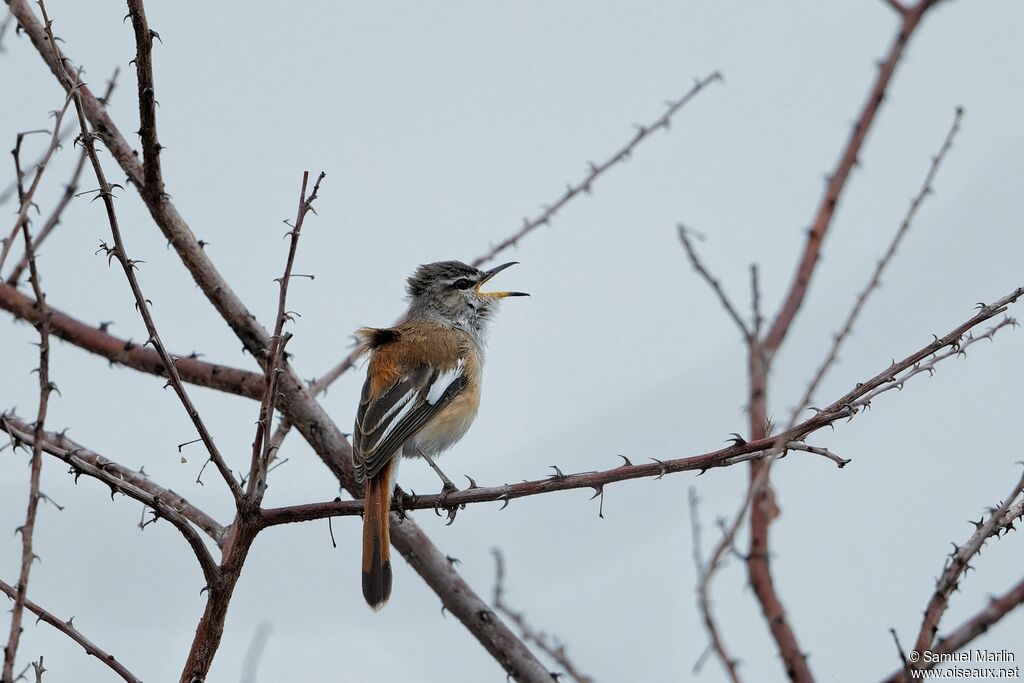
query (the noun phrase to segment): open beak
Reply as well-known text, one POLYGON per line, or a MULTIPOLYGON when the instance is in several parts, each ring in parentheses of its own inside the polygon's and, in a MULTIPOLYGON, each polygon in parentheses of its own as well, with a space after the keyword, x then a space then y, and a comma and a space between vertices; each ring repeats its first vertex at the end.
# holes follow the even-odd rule
POLYGON ((508 297, 525 296, 529 296, 529 293, 510 291, 484 292, 480 290, 482 286, 496 275, 507 268, 517 264, 519 262, 508 262, 486 271, 476 286, 476 290, 479 295, 498 299, 508 297))

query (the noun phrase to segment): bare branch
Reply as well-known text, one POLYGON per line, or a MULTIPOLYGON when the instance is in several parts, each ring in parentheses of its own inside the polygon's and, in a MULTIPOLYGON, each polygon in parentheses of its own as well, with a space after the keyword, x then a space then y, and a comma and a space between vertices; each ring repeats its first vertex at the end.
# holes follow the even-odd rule
MULTIPOLYGON (((21 220, 20 224, 30 271, 30 278, 40 313, 40 320, 37 326, 40 339, 39 348, 39 365, 37 370, 39 385, 38 409, 33 431, 34 437, 30 470, 29 496, 25 521, 19 530, 22 542, 22 553, 20 570, 11 620, 10 632, 5 651, 2 679, 5 683, 11 683, 22 628, 21 624, 32 566, 36 556, 33 549, 34 531, 40 495, 40 481, 42 462, 42 452, 39 440, 44 431, 49 399, 54 387, 50 380, 49 369, 49 345, 50 331, 49 312, 40 279, 27 220, 21 220)), ((31 201, 31 194, 26 194, 22 200, 24 209, 31 201)), ((37 181, 42 172, 41 167, 35 176, 37 181)), ((60 126, 58 120, 54 131, 60 126)), ((32 190, 39 184, 34 182, 32 190)), ((14 156, 17 161, 17 148, 14 156)))
POLYGON ((142 318, 149 335, 147 342, 153 345, 160 357, 171 385, 193 423, 209 453, 210 459, 218 469, 237 503, 241 500, 242 492, 240 487, 216 446, 206 426, 183 386, 174 363, 164 347, 149 309, 149 302, 142 293, 135 271, 137 263, 128 257, 113 203, 112 186, 108 183, 95 149, 94 136, 90 130, 81 90, 76 79, 68 73, 59 57, 52 31, 52 23, 47 16, 44 2, 40 0, 39 4, 45 24, 46 34, 52 47, 53 56, 58 66, 57 72, 75 104, 81 131, 79 141, 84 147, 89 158, 100 188, 100 196, 105 208, 114 246, 101 245, 108 258, 115 258, 122 267, 135 299, 136 307, 142 318))
MULTIPOLYGON (((87 159, 87 155, 84 147, 80 153, 70 179, 61 198, 40 230, 33 240, 33 250, 38 253, 39 248, 60 222, 62 214, 77 193, 79 180, 87 159)), ((28 256, 26 252, 12 270, 7 279, 7 284, 16 286, 24 271, 28 266, 28 256)), ((119 69, 115 70, 107 85, 107 89, 103 97, 104 101, 109 101, 115 87, 119 69)), ((61 134, 62 139, 68 136, 73 127, 68 126, 61 134)))
MULTIPOLYGON (((504 579, 505 573, 503 556, 500 550, 496 547, 491 549, 495 559, 495 582, 492 600, 496 610, 504 615, 517 626, 524 640, 533 643, 559 665, 563 668, 570 678, 578 683, 594 683, 594 679, 578 670, 568 655, 564 644, 556 637, 549 637, 547 633, 535 631, 528 623, 523 613, 515 611, 506 605, 503 599, 504 591, 504 579)), ((552 678, 556 680, 556 675, 552 673, 552 678)))
POLYGON ((715 293, 720 303, 738 327, 743 337, 748 340, 752 338, 752 333, 748 328, 722 288, 719 281, 713 277, 700 260, 695 251, 690 240, 689 235, 692 231, 682 224, 678 224, 677 228, 680 240, 695 271, 705 280, 715 293))
POLYGON ((949 555, 943 571, 936 584, 935 590, 925 610, 922 624, 916 640, 914 649, 919 652, 931 649, 937 633, 939 623, 947 607, 953 591, 957 590, 968 569, 972 568, 970 562, 977 554, 988 539, 999 534, 1016 519, 1024 515, 1024 499, 1018 500, 1024 488, 1024 476, 1023 474, 1004 501, 994 509, 990 509, 990 519, 973 523, 977 529, 961 547, 954 544, 954 549, 949 555))
POLYGON ((119 492, 150 507, 157 515, 166 519, 179 530, 195 553, 208 584, 218 576, 216 564, 191 522, 205 532, 220 546, 225 542, 226 530, 206 514, 193 506, 177 493, 159 486, 140 473, 128 469, 96 453, 77 444, 64 435, 44 433, 38 440, 28 425, 11 414, 1 414, 0 419, 0 431, 6 432, 18 442, 23 442, 61 459, 69 465, 76 476, 86 475, 101 481, 110 487, 112 498, 114 492, 119 492))
MULTIPOLYGON (((38 619, 52 626, 66 635, 82 647, 86 654, 97 659, 129 683, 141 683, 141 680, 134 675, 122 664, 83 635, 72 623, 73 618, 66 621, 60 619, 31 600, 25 600, 25 606, 28 610, 37 615, 38 619)), ((0 580, 0 591, 13 599, 17 591, 11 586, 0 580)))
POLYGON ((306 214, 311 211, 325 173, 321 172, 308 196, 306 192, 309 174, 307 170, 303 175, 296 218, 291 231, 289 250, 283 275, 279 280, 279 299, 275 327, 265 369, 265 390, 261 403, 250 468, 247 495, 257 506, 261 500, 266 488, 266 477, 273 453, 276 449, 271 442, 270 433, 277 390, 277 371, 283 359, 284 347, 288 339, 282 331, 288 315, 286 306, 288 286, 290 281, 299 238, 306 214))
POLYGON ((636 125, 636 131, 627 143, 605 161, 599 164, 590 163, 588 174, 574 185, 568 185, 562 195, 553 203, 544 207, 541 213, 532 219, 524 218, 522 227, 510 236, 492 247, 484 254, 472 261, 471 265, 478 266, 494 258, 509 247, 516 246, 519 240, 537 228, 550 222, 558 211, 574 198, 582 193, 589 194, 595 181, 612 167, 629 159, 636 147, 653 133, 660 129, 670 130, 671 117, 709 85, 716 81, 722 81, 720 72, 715 72, 702 79, 697 79, 690 91, 678 100, 668 102, 665 112, 650 125, 636 125))
POLYGON ((159 35, 149 28, 143 0, 127 0, 128 15, 131 19, 134 31, 137 51, 134 61, 136 69, 138 86, 140 118, 140 134, 143 151, 143 185, 141 191, 159 198, 164 192, 159 156, 162 148, 158 140, 156 126, 156 103, 154 86, 152 57, 153 39, 159 35))
POLYGON ((65 100, 62 108, 56 112, 50 142, 46 150, 35 167, 36 171, 31 184, 27 190, 23 191, 21 185, 22 175, 20 166, 17 162, 18 152, 25 133, 18 134, 16 147, 13 153, 16 160, 16 176, 15 183, 19 194, 20 209, 13 226, 8 237, 2 241, 0 249, 0 271, 23 225, 27 223, 29 210, 33 205, 33 198, 37 190, 50 160, 60 145, 60 127, 72 99, 69 95, 65 100))
MULTIPOLYGON (((119 364, 150 374, 166 377, 165 367, 157 351, 129 340, 114 336, 107 331, 109 323, 93 326, 76 319, 50 306, 51 334, 89 352, 107 359, 112 364, 119 364)), ((260 399, 264 388, 264 375, 200 360, 199 354, 172 355, 180 378, 192 384, 207 387, 249 398, 260 399)), ((0 284, 0 307, 12 313, 15 318, 37 324, 41 318, 34 299, 26 296, 8 284, 0 284)))
MULTIPOLYGON (((910 38, 934 0, 919 0, 918 4, 901 14, 901 23, 835 168, 826 185, 824 194, 810 228, 803 254, 782 305, 763 339, 755 340, 749 352, 750 390, 749 397, 750 437, 756 439, 768 436, 768 421, 767 407, 768 373, 772 359, 784 340, 802 304, 821 256, 822 245, 833 218, 837 204, 853 169, 858 163, 858 156, 910 38)), ((788 619, 771 574, 769 533, 771 522, 780 514, 768 476, 761 471, 770 469, 772 458, 751 464, 750 485, 753 498, 750 505, 750 548, 747 558, 748 577, 790 679, 798 683, 814 681, 804 652, 788 619)))
POLYGON ((816 267, 820 260, 821 249, 827 232, 831 225, 836 207, 852 171, 858 163, 858 157, 871 127, 874 122, 888 87, 910 39, 926 12, 934 4, 934 0, 921 0, 913 8, 901 13, 902 20, 885 59, 880 64, 879 71, 837 163, 829 178, 822 198, 808 233, 806 246, 784 302, 765 338, 765 348, 771 355, 779 348, 803 302, 816 267))
MULTIPOLYGON (((740 683, 737 660, 728 653, 711 610, 710 595, 710 580, 720 566, 726 550, 731 546, 732 538, 727 534, 717 546, 707 565, 702 559, 701 542, 701 530, 699 516, 699 500, 695 487, 689 487, 689 502, 691 518, 691 528, 693 547, 693 559, 698 577, 697 594, 697 601, 709 639, 709 649, 714 652, 721 663, 731 683, 740 683)), ((736 518, 736 528, 745 514, 745 507, 736 518)), ((694 674, 699 671, 700 661, 695 667, 694 674)))
POLYGON ((877 263, 867 284, 858 296, 841 329, 833 338, 833 342, 825 358, 819 367, 794 410, 791 422, 795 422, 797 415, 810 405, 814 391, 818 388, 837 359, 841 347, 850 334, 857 319, 871 294, 880 286, 882 273, 893 258, 899 246, 909 229, 915 216, 926 197, 932 193, 932 185, 941 164, 952 145, 954 139, 959 130, 964 110, 958 106, 951 126, 938 153, 933 157, 928 171, 919 191, 912 200, 909 208, 881 259, 877 263))

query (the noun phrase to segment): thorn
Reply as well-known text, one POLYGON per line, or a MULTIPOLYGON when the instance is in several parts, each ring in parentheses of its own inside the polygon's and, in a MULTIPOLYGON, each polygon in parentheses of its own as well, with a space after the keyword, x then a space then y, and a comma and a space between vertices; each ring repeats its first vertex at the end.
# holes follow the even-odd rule
POLYGON ((633 464, 630 460, 630 459, 625 456, 621 454, 616 454, 625 461, 624 462, 620 467, 624 467, 633 466, 633 464))
POLYGON ((737 433, 733 432, 735 433, 731 433, 732 438, 725 440, 725 442, 733 441, 733 447, 738 447, 746 445, 748 442, 742 437, 737 433))

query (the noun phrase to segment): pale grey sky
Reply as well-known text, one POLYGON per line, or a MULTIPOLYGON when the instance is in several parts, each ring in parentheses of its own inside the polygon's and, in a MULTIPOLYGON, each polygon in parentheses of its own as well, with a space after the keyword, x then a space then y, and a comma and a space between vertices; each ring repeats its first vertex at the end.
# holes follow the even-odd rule
MULTIPOLYGON (((593 189, 507 255, 523 264, 501 275, 503 285, 534 294, 505 304, 491 334, 482 409, 472 431, 441 463, 449 474, 491 484, 543 477, 552 463, 572 472, 615 466, 620 452, 638 461, 706 452, 743 427, 745 351, 730 321, 686 263, 673 226, 681 221, 708 235, 702 255, 746 311, 748 263, 760 263, 767 311, 776 311, 822 188, 896 25, 884 2, 740 3, 161 3, 147 3, 150 24, 162 37, 153 54, 167 190, 226 278, 264 325, 271 321, 285 249, 281 220, 294 215, 301 171, 327 171, 317 211, 304 228, 296 269, 317 277, 293 282, 289 307, 300 313, 289 348, 302 377, 318 375, 346 353, 356 326, 389 324, 403 309, 403 279, 419 262, 476 256, 603 159, 700 77, 719 69, 725 76, 593 189)), ((901 251, 817 400, 824 403, 968 317, 975 302, 993 300, 1021 283, 1024 136, 1023 5, 1008 0, 942 2, 915 36, 844 197, 810 296, 774 368, 771 402, 775 415, 788 414, 917 190, 959 104, 967 108, 963 130, 901 251)), ((1003 497, 1018 475, 1022 336, 1012 331, 877 401, 869 413, 811 440, 853 460, 846 469, 797 453, 779 463, 773 476, 783 513, 773 528, 775 581, 820 681, 875 680, 898 665, 889 627, 909 646, 950 541, 963 541, 982 509, 1003 497)), ((428 511, 415 516, 479 593, 491 594, 494 545, 507 555, 507 598, 539 628, 562 637, 579 668, 603 682, 686 680, 707 642, 695 606, 687 488, 700 490, 707 547, 718 515, 733 515, 745 490, 746 467, 609 486, 601 520, 587 490, 467 508, 450 528, 428 511)), ((210 681, 239 681, 246 649, 263 621, 271 626, 259 681, 501 681, 504 673, 400 559, 390 606, 374 615, 362 604, 358 573, 358 520, 335 522, 336 550, 324 522, 275 529, 258 538, 234 600, 210 681)), ((138 532, 139 506, 84 478, 77 485, 53 459, 44 462, 43 490, 67 509, 41 508, 30 596, 74 623, 148 682, 177 680, 202 605, 200 573, 179 534, 163 523, 138 532)), ((175 445, 194 437, 187 416, 163 384, 56 342, 50 372, 60 387, 46 423, 125 465, 138 466, 228 523, 230 499, 212 474, 196 487, 200 449, 181 464, 175 445)), ((169 348, 252 369, 254 364, 193 283, 130 190, 117 203, 131 257, 144 260, 140 281, 169 348)), ((39 258, 50 303, 87 321, 113 320, 118 335, 145 338, 121 272, 93 253, 108 230, 100 204, 80 199, 39 258)), ((95 85, 122 68, 111 114, 124 132, 137 128, 132 32, 123 3, 48 0, 57 33, 95 85)), ((8 33, 0 60, 0 136, 12 147, 16 131, 44 127, 63 95, 28 41, 8 33)), ((775 649, 738 563, 731 563, 712 586, 720 626, 750 681, 784 680, 775 649)), ((6 317, 0 323, 0 403, 31 419, 37 397, 35 331, 6 317)), ((954 626, 1020 577, 1021 540, 1012 536, 986 548, 942 623, 954 626)), ((302 440, 292 436, 270 483, 268 506, 332 499, 337 484, 302 440)), ((20 650, 24 660, 45 654, 49 681, 111 681, 108 671, 47 626, 29 620, 20 650)), ((192 387, 191 394, 231 463, 244 466, 257 411, 251 402, 192 387)), ((28 475, 24 455, 0 454, 0 531, 21 523, 28 475)), ((345 375, 322 401, 344 430, 352 422, 362 375, 345 375)), ((1024 616, 1017 612, 977 644, 1023 654, 1024 616)), ((39 204, 51 206, 74 162, 70 144, 47 173, 39 204)), ((0 576, 13 581, 21 549, 17 537, 0 532, 0 576)), ((401 470, 404 488, 437 490, 434 473, 410 464, 401 470)), ((708 661, 698 680, 723 681, 718 662, 708 661)))

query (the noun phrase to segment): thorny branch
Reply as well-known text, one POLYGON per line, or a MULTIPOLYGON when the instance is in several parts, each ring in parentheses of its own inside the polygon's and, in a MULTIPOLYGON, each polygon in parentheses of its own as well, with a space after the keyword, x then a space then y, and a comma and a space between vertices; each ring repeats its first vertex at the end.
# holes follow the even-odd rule
MULTIPOLYGON (((568 655, 564 644, 556 637, 550 637, 543 631, 535 631, 526 620, 523 613, 515 611, 504 603, 504 585, 505 575, 504 558, 500 550, 496 547, 491 549, 495 559, 495 581, 492 601, 496 610, 504 615, 517 626, 525 641, 532 642, 560 666, 564 669, 570 678, 578 683, 594 683, 594 679, 578 670, 568 655)), ((557 680, 556 675, 552 674, 552 678, 557 680)))
MULTIPOLYGON (((51 334, 91 353, 104 357, 113 365, 123 365, 148 374, 166 377, 165 367, 157 351, 136 343, 132 340, 117 337, 109 333, 110 322, 96 326, 84 323, 50 306, 51 334)), ((172 355, 180 378, 186 382, 249 398, 260 399, 264 389, 264 374, 200 360, 198 353, 187 355, 172 355)), ((12 313, 14 317, 36 325, 41 316, 34 300, 6 284, 0 284, 0 307, 12 313)))
MULTIPOLYGON (((987 605, 943 637, 939 638, 931 650, 934 654, 945 654, 961 650, 976 638, 987 632, 990 627, 998 622, 1011 611, 1024 604, 1024 578, 1001 595, 991 597, 987 605)), ((884 683, 904 683, 906 679, 906 671, 902 669, 885 678, 884 683)), ((917 666, 923 669, 935 667, 939 662, 919 662, 917 666)))
POLYGON ((934 179, 959 130, 964 110, 958 106, 951 126, 938 153, 933 157, 928 171, 919 191, 912 200, 908 210, 888 247, 878 262, 865 288, 860 292, 841 329, 833 338, 833 342, 826 357, 818 368, 795 409, 791 422, 796 420, 796 416, 810 404, 814 393, 838 357, 839 350, 852 331, 854 325, 869 297, 881 285, 881 275, 893 258, 900 244, 911 226, 913 220, 926 197, 932 193, 934 179))
MULTIPOLYGON (((36 235, 33 241, 33 249, 37 254, 40 247, 60 222, 64 211, 75 197, 78 190, 79 179, 88 158, 84 147, 80 153, 70 179, 63 194, 52 212, 36 235)), ((6 281, 8 285, 16 287, 24 271, 28 266, 28 256, 26 252, 12 270, 6 281)), ((107 89, 103 96, 103 101, 109 101, 115 87, 119 71, 116 68, 107 85, 107 89)), ((69 129, 65 129, 60 136, 64 137, 69 129)))
POLYGON ((19 197, 20 209, 9 235, 2 242, 0 249, 0 269, 1 269, 23 225, 27 224, 29 211, 33 205, 33 199, 42 179, 48 164, 53 155, 60 145, 60 126, 71 101, 70 94, 65 100, 62 108, 55 113, 53 129, 48 147, 35 167, 36 170, 31 185, 24 192, 21 186, 22 174, 18 160, 18 155, 24 133, 18 135, 16 146, 12 153, 16 162, 16 177, 15 181, 19 197))
MULTIPOLYGON (((3 683, 13 683, 13 673, 22 627, 22 621, 32 564, 37 557, 33 549, 34 531, 40 496, 40 481, 42 462, 42 450, 39 441, 43 433, 50 395, 56 386, 49 379, 49 339, 50 335, 49 316, 45 294, 42 287, 27 221, 27 207, 31 202, 31 193, 37 186, 43 170, 40 166, 30 192, 23 195, 22 214, 18 222, 23 236, 30 270, 30 279, 40 314, 40 320, 36 327, 40 336, 38 373, 39 387, 38 410, 33 430, 34 438, 30 469, 29 495, 25 522, 19 529, 22 541, 22 554, 20 571, 16 588, 8 641, 6 646, 2 674, 3 683)), ((55 138, 59 125, 59 118, 55 125, 55 138)))
POLYGON ((987 540, 1009 529, 1015 520, 1024 519, 1024 498, 1019 498, 1024 490, 1024 475, 1022 475, 1005 500, 996 507, 988 509, 989 520, 982 518, 977 522, 972 522, 977 529, 962 546, 953 545, 953 551, 949 554, 941 575, 937 581, 935 590, 925 610, 922 624, 915 643, 914 649, 920 652, 931 649, 937 634, 939 623, 947 607, 952 594, 958 587, 969 569, 973 569, 970 562, 979 552, 987 540))
MULTIPOLYGON (((802 450, 825 456, 841 467, 848 461, 824 449, 810 447, 801 442, 807 436, 840 420, 851 419, 870 406, 873 398, 888 389, 900 389, 909 378, 923 372, 933 373, 936 363, 952 356, 964 354, 967 347, 983 339, 991 339, 999 329, 1017 324, 1012 318, 1006 318, 978 336, 966 336, 970 330, 1001 313, 1024 295, 1024 287, 1020 287, 995 302, 979 309, 978 313, 951 331, 862 382, 825 408, 814 408, 813 416, 784 432, 749 441, 739 439, 731 446, 704 454, 637 465, 627 460, 623 465, 612 469, 574 474, 565 474, 559 471, 545 479, 493 487, 479 487, 472 480, 469 488, 448 495, 443 502, 453 506, 484 502, 501 501, 506 504, 510 499, 570 489, 589 488, 601 493, 605 484, 643 477, 657 477, 684 471, 703 471, 776 455, 785 450, 802 450)), ((269 525, 305 521, 327 517, 360 514, 363 501, 332 501, 264 510, 262 524, 269 525)), ((401 503, 405 510, 434 508, 440 501, 438 496, 416 496, 401 503)))
POLYGON ((273 454, 276 449, 270 437, 270 432, 277 395, 277 380, 284 354, 284 347, 288 340, 283 331, 285 322, 291 319, 286 306, 287 294, 299 238, 306 214, 312 211, 324 174, 320 173, 310 193, 306 193, 309 174, 307 170, 303 175, 296 220, 287 234, 290 238, 289 250, 283 275, 279 280, 279 298, 274 332, 270 339, 270 348, 267 353, 264 394, 261 401, 256 433, 253 444, 252 460, 250 468, 247 495, 257 506, 261 500, 266 488, 266 477, 273 454))
MULTIPOLYGON (((25 606, 28 610, 37 615, 38 619, 54 627, 80 645, 88 656, 94 657, 116 673, 125 681, 129 683, 141 683, 140 679, 134 675, 112 655, 107 653, 83 635, 73 624, 73 617, 65 621, 60 619, 31 600, 25 600, 25 606)), ((13 599, 17 592, 13 587, 0 580, 0 591, 13 599)))
POLYGON ((156 126, 156 102, 154 86, 152 52, 154 38, 159 40, 159 35, 149 28, 143 0, 127 0, 128 15, 131 19, 135 35, 136 47, 136 56, 133 62, 136 68, 138 87, 138 98, 140 114, 140 128, 138 132, 142 140, 143 156, 143 191, 154 194, 158 198, 163 192, 163 183, 160 162, 160 154, 163 148, 158 140, 156 126))
POLYGON ((89 158, 99 185, 99 195, 104 205, 114 245, 101 244, 100 250, 106 253, 108 260, 116 259, 122 267, 133 294, 137 309, 146 327, 149 337, 146 343, 151 344, 160 356, 168 378, 168 384, 172 387, 193 423, 209 453, 209 457, 221 474, 237 503, 241 500, 242 491, 215 444, 205 424, 184 388, 172 359, 166 350, 157 330, 149 308, 150 302, 143 294, 135 273, 139 262, 128 257, 113 203, 113 187, 107 180, 96 152, 94 141, 95 136, 90 130, 79 83, 65 69, 56 49, 52 29, 52 23, 47 16, 44 2, 40 0, 39 5, 43 16, 45 29, 63 82, 75 104, 81 131, 78 142, 83 145, 89 158))
POLYGON ((702 79, 697 79, 690 91, 678 100, 666 102, 667 107, 663 114, 652 123, 647 125, 636 125, 634 134, 627 143, 601 164, 588 163, 589 173, 574 185, 569 183, 563 193, 554 203, 544 206, 542 212, 532 219, 524 218, 522 227, 509 237, 493 246, 486 253, 472 261, 471 265, 478 266, 494 258, 506 249, 517 245, 519 240, 537 228, 550 222, 559 210, 574 198, 582 193, 589 194, 595 181, 612 167, 629 159, 637 146, 652 134, 660 129, 669 130, 672 118, 678 111, 709 85, 722 79, 722 75, 716 71, 702 79))
MULTIPOLYGON (((448 608, 507 671, 523 680, 542 681, 549 679, 547 671, 503 622, 492 615, 486 604, 448 563, 446 557, 414 523, 393 527, 392 542, 448 608)), ((213 264, 190 228, 166 195, 156 198, 143 192, 142 197, 154 220, 206 296, 251 354, 263 365, 268 334, 247 309, 213 264)), ((336 477, 350 490, 356 490, 352 473, 350 444, 320 405, 307 394, 303 384, 286 363, 281 379, 279 407, 289 421, 295 425, 336 477)), ((84 84, 67 83, 62 63, 67 58, 52 47, 47 35, 25 0, 5 0, 28 37, 61 84, 79 94, 86 113, 109 151, 134 184, 140 185, 143 181, 141 165, 103 106, 84 84)))
POLYGON ((111 497, 118 492, 142 503, 153 510, 155 515, 169 521, 184 537, 194 552, 208 584, 216 580, 218 572, 216 563, 193 524, 206 533, 220 546, 225 542, 226 530, 203 512, 193 506, 181 496, 152 482, 143 474, 128 469, 98 454, 75 443, 64 435, 43 433, 38 437, 24 422, 9 414, 2 414, 0 418, 0 430, 8 433, 17 442, 28 444, 65 461, 75 476, 86 475, 104 483, 111 488, 111 497))

